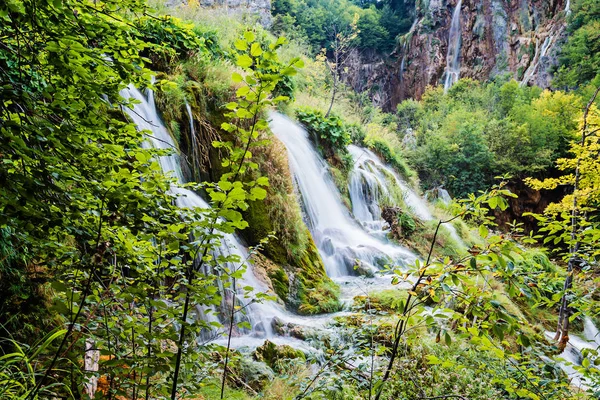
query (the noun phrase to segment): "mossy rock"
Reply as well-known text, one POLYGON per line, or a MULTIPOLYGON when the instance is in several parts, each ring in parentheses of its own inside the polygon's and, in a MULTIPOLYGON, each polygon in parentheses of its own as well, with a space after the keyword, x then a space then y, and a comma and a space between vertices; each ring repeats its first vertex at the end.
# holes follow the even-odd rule
POLYGON ((388 312, 401 312, 405 301, 407 297, 407 293, 405 290, 392 289, 371 293, 369 296, 361 295, 354 297, 354 308, 367 311, 370 310, 374 310, 388 312))
POLYGON ((303 352, 288 345, 277 345, 267 339, 263 344, 257 348, 253 354, 256 361, 264 362, 267 365, 275 370, 279 370, 283 361, 297 359, 304 361, 307 359, 303 352))
POLYGON ((306 250, 296 271, 296 275, 293 284, 299 304, 298 307, 298 313, 312 315, 314 314, 335 312, 341 310, 342 305, 339 299, 340 291, 338 286, 326 275, 325 268, 316 247, 311 237, 310 244, 306 250))
POLYGON ((274 373, 270 367, 262 362, 251 359, 252 358, 243 357, 240 361, 237 370, 241 379, 249 386, 256 391, 259 392, 264 389, 267 384, 274 379, 274 373))

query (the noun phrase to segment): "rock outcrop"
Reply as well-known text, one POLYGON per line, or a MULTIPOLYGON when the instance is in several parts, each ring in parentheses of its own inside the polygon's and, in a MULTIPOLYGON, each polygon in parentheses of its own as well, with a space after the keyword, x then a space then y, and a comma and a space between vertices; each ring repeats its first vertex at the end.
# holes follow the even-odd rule
POLYGON ((495 76, 508 73, 515 79, 527 85, 535 84, 545 88, 551 85, 551 71, 556 62, 557 51, 565 37, 566 0, 431 0, 419 0, 416 5, 415 22, 409 32, 399 39, 397 50, 387 57, 367 52, 353 54, 348 74, 343 78, 357 90, 369 90, 374 103, 388 110, 393 109, 401 101, 407 98, 420 98, 428 85, 436 85, 444 83, 452 16, 457 4, 461 4, 460 21, 460 47, 459 51, 460 77, 467 77, 479 80, 487 80, 495 76))

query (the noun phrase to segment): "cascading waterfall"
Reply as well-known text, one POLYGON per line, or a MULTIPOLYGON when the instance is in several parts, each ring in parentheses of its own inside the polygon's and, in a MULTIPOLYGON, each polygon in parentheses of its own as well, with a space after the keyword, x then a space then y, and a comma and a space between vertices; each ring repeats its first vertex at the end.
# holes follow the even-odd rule
POLYGON ((438 188, 437 189, 437 198, 445 204, 450 204, 452 201, 452 199, 449 193, 446 189, 440 187, 438 188))
POLYGON ((401 60, 399 75, 399 78, 400 82, 403 82, 403 76, 405 71, 406 63, 406 59, 408 51, 408 42, 409 42, 408 38, 412 35, 415 28, 416 27, 419 20, 415 19, 409 31, 404 37, 404 39, 402 47, 402 52, 403 56, 401 60))
POLYGON ((444 90, 445 94, 455 82, 459 79, 460 71, 460 55, 461 37, 460 20, 462 0, 458 0, 457 4, 453 12, 450 30, 449 32, 448 47, 445 76, 444 90))
MULTIPOLYGON (((157 112, 152 91, 148 91, 147 97, 134 87, 130 87, 121 92, 122 97, 135 99, 140 102, 134 105, 133 109, 125 108, 126 112, 140 130, 147 130, 152 132, 147 141, 143 145, 159 149, 177 149, 172 137, 162 123, 157 112)), ((251 303, 244 295, 239 290, 236 297, 246 310, 246 314, 236 313, 236 323, 244 320, 250 323, 252 327, 252 333, 269 337, 273 335, 270 322, 273 316, 280 314, 278 308, 269 303, 251 303)), ((210 208, 209 204, 194 192, 174 184, 170 190, 177 198, 177 205, 182 208, 210 208)), ((237 255, 241 261, 247 260, 247 251, 235 235, 227 234, 221 240, 215 255, 237 255)), ((161 156, 158 161, 164 173, 171 174, 176 178, 178 183, 184 182, 179 157, 176 151, 167 156, 161 156)), ((237 283, 237 287, 251 286, 259 291, 267 291, 265 285, 258 281, 249 267, 237 283)), ((198 306, 196 309, 198 317, 207 322, 215 322, 219 321, 217 310, 198 306)), ((223 297, 222 309, 227 310, 227 304, 231 304, 231 298, 223 297)), ((215 337, 215 332, 203 332, 203 339, 210 339, 215 337)), ((220 291, 224 294, 224 289, 221 281, 220 291)), ((204 271, 207 275, 215 273, 212 271, 204 271)), ((233 269, 239 265, 230 265, 229 268, 233 269)), ((192 131, 194 123, 190 120, 192 131)))
MULTIPOLYGON (((571 385, 583 389, 589 388, 588 383, 584 377, 579 372, 575 370, 574 366, 580 366, 583 360, 582 353, 583 349, 591 349, 595 350, 600 348, 600 333, 598 329, 590 318, 584 317, 584 327, 583 338, 573 334, 569 334, 569 342, 562 353, 558 357, 563 360, 558 362, 559 365, 571 380, 571 385)), ((547 331, 545 334, 551 341, 554 336, 554 332, 547 331)))
POLYGON ((552 43, 555 36, 551 35, 546 37, 540 49, 539 42, 536 42, 536 48, 533 59, 523 76, 523 78, 520 83, 520 86, 524 86, 530 81, 537 69, 539 65, 542 58, 545 57, 552 43))
POLYGON ((272 113, 270 125, 271 129, 287 148, 291 170, 295 178, 300 194, 300 198, 307 217, 307 222, 322 257, 329 276, 334 278, 352 275, 356 264, 366 272, 391 263, 403 265, 414 261, 417 257, 405 248, 388 243, 381 239, 369 234, 365 229, 354 221, 342 202, 338 191, 329 173, 325 163, 313 147, 308 137, 308 133, 300 126, 281 114, 272 113))
MULTIPOLYGON (((351 144, 348 149, 354 160, 354 166, 350 178, 349 189, 354 216, 365 226, 372 230, 383 229, 384 223, 381 218, 381 195, 388 195, 389 179, 393 179, 393 184, 399 187, 402 192, 404 201, 410 212, 418 218, 424 221, 430 221, 434 219, 427 202, 413 191, 394 169, 384 164, 378 156, 371 151, 351 144)), ((458 244, 462 244, 460 237, 452 225, 445 224, 444 227, 458 244)))
POLYGON ((565 4, 565 12, 568 17, 571 13, 570 4, 571 3, 570 0, 567 0, 565 4))

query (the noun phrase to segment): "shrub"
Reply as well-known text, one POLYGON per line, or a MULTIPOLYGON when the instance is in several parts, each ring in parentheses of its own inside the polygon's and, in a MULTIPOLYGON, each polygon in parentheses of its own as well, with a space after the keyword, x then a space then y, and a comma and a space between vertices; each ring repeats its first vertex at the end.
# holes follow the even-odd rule
POLYGON ((351 143, 350 135, 343 122, 338 116, 332 115, 326 118, 320 110, 309 108, 301 108, 296 111, 296 115, 299 122, 303 124, 310 133, 318 138, 319 142, 324 148, 328 156, 330 156, 339 151, 346 152, 346 146, 351 143))
POLYGON ((385 161, 398 171, 401 176, 408 180, 412 179, 413 173, 408 166, 404 159, 403 159, 395 153, 385 141, 375 138, 369 142, 369 147, 383 157, 385 161))
POLYGON ((172 66, 176 64, 171 61, 178 59, 182 60, 190 57, 195 53, 207 51, 206 43, 206 39, 200 36, 193 30, 193 26, 182 22, 178 19, 170 16, 159 18, 148 17, 141 19, 137 26, 139 34, 145 42, 153 45, 145 55, 151 58, 156 69, 163 71, 167 70, 172 66))

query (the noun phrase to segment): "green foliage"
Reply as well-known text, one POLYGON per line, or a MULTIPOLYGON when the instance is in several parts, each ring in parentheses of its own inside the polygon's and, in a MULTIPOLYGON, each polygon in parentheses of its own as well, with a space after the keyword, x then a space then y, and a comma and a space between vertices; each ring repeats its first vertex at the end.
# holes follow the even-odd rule
POLYGON ((582 102, 578 96, 561 92, 542 91, 535 87, 520 87, 516 81, 481 83, 462 78, 445 96, 440 88, 427 90, 420 102, 409 100, 399 104, 398 110, 402 127, 414 129, 417 141, 415 148, 407 148, 407 157, 418 172, 422 183, 428 188, 444 185, 456 198, 491 186, 496 175, 508 173, 517 178, 533 175, 542 176, 551 174, 554 161, 565 154, 577 128, 578 108, 573 106, 582 102))
POLYGON ((568 20, 568 30, 570 34, 566 43, 561 48, 559 58, 559 68, 553 82, 554 86, 561 88, 575 88, 588 84, 598 76, 600 69, 600 6, 596 0, 580 0, 573 2, 572 13, 568 20))
POLYGON ((407 164, 404 158, 400 155, 395 152, 386 141, 378 138, 374 138, 366 141, 367 146, 373 150, 377 153, 389 164, 405 179, 410 181, 413 176, 413 172, 407 164))
MULTIPOLYGON (((203 352, 195 338, 216 327, 188 318, 189 304, 243 311, 223 299, 247 296, 248 288, 238 289, 235 284, 243 272, 245 260, 236 255, 216 252, 225 234, 247 226, 239 210, 247 208, 248 202, 265 198, 268 179, 248 172, 258 169, 251 152, 268 123, 259 117, 265 109, 287 98, 269 96, 283 76, 291 76, 302 63, 297 58, 282 66, 276 58, 284 39, 263 46, 250 31, 237 44, 236 101, 228 104, 223 128, 233 135, 230 141, 213 143, 221 150, 223 173, 217 184, 187 185, 191 189, 203 188, 209 195, 213 208, 176 207, 179 183, 162 171, 156 158, 170 155, 170 151, 142 147, 147 132, 140 132, 124 116, 123 107, 133 107, 130 99, 122 98, 119 92, 131 84, 141 88, 148 85, 151 74, 142 55, 154 56, 169 71, 169 63, 192 57, 197 60, 209 57, 204 38, 174 19, 136 18, 145 13, 145 4, 134 1, 89 3, 16 1, 0 7, 1 35, 6 38, 0 51, 1 106, 2 132, 0 178, 5 184, 0 192, 1 226, 4 244, 2 271, 6 284, 32 279, 31 271, 41 271, 51 284, 56 322, 64 326, 61 342, 52 348, 38 346, 31 398, 56 389, 55 397, 68 397, 69 388, 81 388, 89 373, 78 374, 80 357, 88 341, 101 351, 100 371, 108 376, 110 396, 167 398, 170 393, 187 395, 200 385, 211 365, 200 360, 203 352), (127 9, 131 14, 126 21, 115 9, 127 9)), ((170 97, 181 103, 181 92, 173 90, 170 97)), ((18 296, 29 296, 28 290, 18 290, 18 296)), ((12 318, 19 323, 28 320, 17 315, 12 318)), ((247 327, 244 317, 236 329, 247 327)), ((0 368, 8 368, 4 357, 0 368)), ((257 302, 264 296, 253 294, 257 302)))
MULTIPOLYGON (((66 334, 66 330, 55 330, 30 346, 11 339, 5 339, 0 343, 0 347, 6 349, 11 349, 0 354, 0 381, 3 385, 0 389, 0 396, 5 399, 25 399, 33 395, 37 382, 44 374, 43 366, 40 362, 42 355, 52 350, 55 344, 60 338, 66 334)), ((38 394, 45 397, 52 397, 63 391, 73 396, 73 394, 65 383, 57 381, 47 385, 40 390, 38 394)))
MULTIPOLYGON (((176 64, 176 61, 192 57, 197 54, 201 54, 207 51, 206 38, 199 35, 192 25, 184 23, 178 19, 170 16, 166 16, 159 18, 152 16, 142 18, 137 21, 137 27, 142 39, 147 43, 153 44, 149 50, 149 55, 152 60, 154 69, 157 70, 165 70, 176 64)), ((215 52, 214 42, 209 33, 208 38, 210 44, 211 52, 215 52)))
POLYGON ((322 48, 331 50, 336 33, 349 31, 355 14, 359 16, 358 23, 359 32, 354 42, 355 46, 365 49, 371 49, 383 53, 389 53, 396 46, 396 36, 408 30, 412 21, 409 14, 410 4, 401 4, 400 9, 377 3, 367 2, 360 4, 347 0, 338 1, 320 0, 277 0, 273 2, 274 32, 289 34, 308 43, 315 54, 322 48))
POLYGON ((398 218, 398 222, 403 232, 405 232, 408 237, 416 228, 416 224, 414 220, 410 214, 406 213, 401 213, 398 218))
POLYGON ((296 109, 296 116, 299 122, 305 126, 309 133, 313 135, 325 149, 326 155, 331 156, 338 152, 345 153, 347 145, 351 144, 351 138, 349 133, 341 119, 338 116, 332 115, 326 118, 320 110, 308 108, 296 109))

